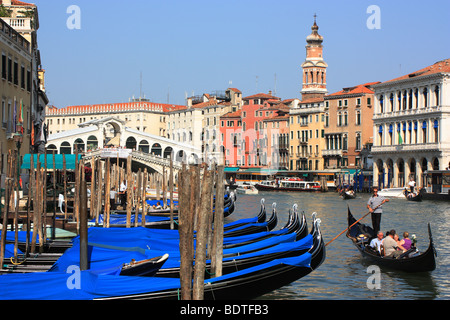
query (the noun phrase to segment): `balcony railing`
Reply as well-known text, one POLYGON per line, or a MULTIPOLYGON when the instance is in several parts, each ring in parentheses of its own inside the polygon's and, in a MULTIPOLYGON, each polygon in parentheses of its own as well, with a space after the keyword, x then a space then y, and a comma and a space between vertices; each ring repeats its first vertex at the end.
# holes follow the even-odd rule
POLYGON ((343 156, 343 149, 324 149, 326 150, 322 150, 322 156, 343 156))
POLYGON ((374 153, 381 153, 404 152, 427 152, 440 150, 440 143, 418 143, 420 144, 416 144, 408 145, 409 144, 399 145, 377 146, 373 146, 371 152, 374 153))

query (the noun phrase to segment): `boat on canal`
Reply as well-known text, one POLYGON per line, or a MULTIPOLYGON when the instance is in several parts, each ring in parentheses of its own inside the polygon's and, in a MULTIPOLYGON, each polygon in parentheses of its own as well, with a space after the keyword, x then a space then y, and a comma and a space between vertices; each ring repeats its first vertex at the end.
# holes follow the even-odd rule
POLYGON ((389 198, 404 198, 404 189, 406 188, 401 187, 399 188, 383 188, 378 191, 378 195, 381 196, 389 198))
POLYGON ((416 248, 413 247, 409 250, 397 258, 386 257, 382 256, 375 250, 370 247, 370 241, 376 237, 374 230, 370 227, 357 221, 351 213, 350 209, 348 209, 348 224, 349 228, 346 235, 353 243, 363 257, 375 264, 397 270, 408 272, 423 272, 435 270, 436 266, 436 252, 433 241, 430 224, 428 224, 429 246, 425 252, 421 252, 416 248))
POLYGON ((244 185, 246 184, 238 186, 236 189, 235 188, 237 194, 243 194, 254 195, 259 193, 257 188, 255 186, 251 185, 244 185))
POLYGON ((256 184, 255 186, 258 190, 263 191, 287 191, 308 192, 314 192, 321 191, 321 186, 318 182, 312 181, 304 181, 297 178, 288 178, 290 179, 276 180, 272 180, 262 181, 256 184))

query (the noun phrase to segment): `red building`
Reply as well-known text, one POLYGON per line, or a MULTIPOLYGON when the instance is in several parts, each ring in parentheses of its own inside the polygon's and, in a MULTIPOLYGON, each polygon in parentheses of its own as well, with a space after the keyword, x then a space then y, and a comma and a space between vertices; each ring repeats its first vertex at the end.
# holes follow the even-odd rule
POLYGON ((221 136, 224 148, 225 156, 225 165, 229 167, 252 168, 267 168, 275 165, 279 169, 279 159, 283 159, 283 163, 286 157, 285 152, 280 152, 280 156, 272 154, 274 149, 278 151, 280 146, 285 149, 288 130, 286 128, 287 118, 286 116, 289 112, 289 106, 283 103, 280 98, 273 96, 270 91, 269 94, 261 93, 243 98, 243 105, 241 110, 234 112, 227 113, 221 117, 221 136))

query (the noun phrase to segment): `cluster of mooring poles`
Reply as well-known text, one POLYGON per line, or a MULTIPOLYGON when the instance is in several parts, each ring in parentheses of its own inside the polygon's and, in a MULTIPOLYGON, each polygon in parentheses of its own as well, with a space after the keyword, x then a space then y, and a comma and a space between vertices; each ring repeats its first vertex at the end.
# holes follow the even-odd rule
MULTIPOLYGON (((8 229, 15 233, 14 250, 14 261, 17 262, 19 241, 19 222, 22 222, 22 228, 26 230, 26 246, 25 255, 34 254, 37 250, 42 254, 47 238, 47 230, 51 221, 51 238, 55 239, 56 206, 57 197, 56 192, 56 182, 55 155, 53 152, 53 169, 51 173, 52 182, 48 182, 47 176, 48 172, 47 156, 44 157, 44 162, 41 162, 39 155, 34 165, 34 157, 30 157, 30 166, 28 184, 28 194, 26 201, 25 209, 20 209, 20 189, 22 189, 20 175, 20 162, 17 150, 9 150, 7 156, 7 168, 5 178, 5 184, 4 193, 0 197, 3 201, 3 207, 0 207, 0 215, 2 223, 2 230, 0 242, 0 267, 3 268, 3 263, 5 255, 6 237, 8 229), (53 198, 53 212, 48 213, 47 204, 53 195, 53 198), (53 189, 52 195, 47 195, 49 189, 53 189)), ((64 180, 66 181, 65 159, 64 157, 64 180)), ((3 163, 0 163, 0 167, 3 167, 3 163)))
POLYGON ((103 227, 110 228, 110 215, 114 213, 112 203, 117 204, 117 198, 110 199, 110 190, 120 191, 121 183, 126 184, 126 206, 126 228, 145 226, 148 206, 147 202, 148 190, 156 190, 155 198, 165 204, 170 198, 170 228, 174 230, 174 201, 177 188, 178 198, 178 213, 177 220, 180 239, 179 245, 181 257, 180 274, 181 300, 203 300, 206 260, 211 259, 211 277, 222 276, 224 208, 224 165, 209 164, 189 165, 184 164, 175 176, 172 159, 168 169, 163 166, 163 173, 150 173, 145 169, 132 172, 132 157, 128 156, 125 169, 124 162, 111 163, 111 159, 92 158, 88 163, 76 154, 74 171, 66 169, 66 158, 63 154, 63 171, 57 175, 55 164, 55 152, 53 155, 52 182, 48 183, 47 154, 42 162, 38 154, 36 164, 33 154, 30 158, 28 193, 26 200, 26 209, 19 220, 19 202, 20 166, 18 152, 9 150, 7 157, 7 170, 5 178, 5 191, 0 196, 5 201, 0 211, 2 230, 0 241, 0 269, 2 268, 5 254, 6 234, 9 230, 15 233, 14 260, 17 262, 19 221, 23 223, 23 228, 27 231, 25 257, 38 252, 43 253, 47 238, 47 229, 52 222, 52 239, 55 240, 56 215, 64 221, 76 224, 76 231, 80 238, 80 270, 89 270, 88 251, 88 221, 95 221, 95 225, 100 225, 100 215, 103 214, 103 227), (56 213, 57 197, 61 197, 63 193, 65 203, 63 212, 56 213), (68 191, 73 185, 73 211, 68 213, 68 191), (53 189, 53 212, 48 212, 47 204, 51 197, 47 195, 47 191, 53 189), (57 193, 56 181, 63 176, 63 185, 57 193), (68 171, 73 176, 74 184, 68 182, 68 171), (133 208, 136 215, 133 226, 131 222, 133 208), (141 213, 141 224, 137 217, 141 213))
POLYGON ((206 259, 211 259, 211 271, 212 277, 222 276, 223 240, 223 220, 224 176, 224 166, 218 166, 208 166, 204 164, 200 166, 188 166, 184 165, 179 175, 179 206, 180 210, 179 215, 180 252, 181 256, 180 270, 181 300, 203 300, 204 294, 204 278, 206 266, 206 259), (196 241, 196 246, 194 249, 194 237, 196 241), (214 195, 216 200, 214 205, 214 195))

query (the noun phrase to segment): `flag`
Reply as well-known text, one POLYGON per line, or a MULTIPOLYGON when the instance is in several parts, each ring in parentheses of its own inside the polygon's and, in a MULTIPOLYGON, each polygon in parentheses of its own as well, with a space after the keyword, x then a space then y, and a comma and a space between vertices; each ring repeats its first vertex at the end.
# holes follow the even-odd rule
POLYGON ((12 132, 15 133, 16 133, 16 127, 17 111, 16 100, 14 100, 14 109, 12 122, 13 128, 12 132))
POLYGON ((21 123, 23 123, 23 100, 21 100, 20 105, 20 109, 18 122, 21 123))
POLYGON ((399 132, 399 136, 398 143, 400 146, 403 142, 400 130, 399 132))

